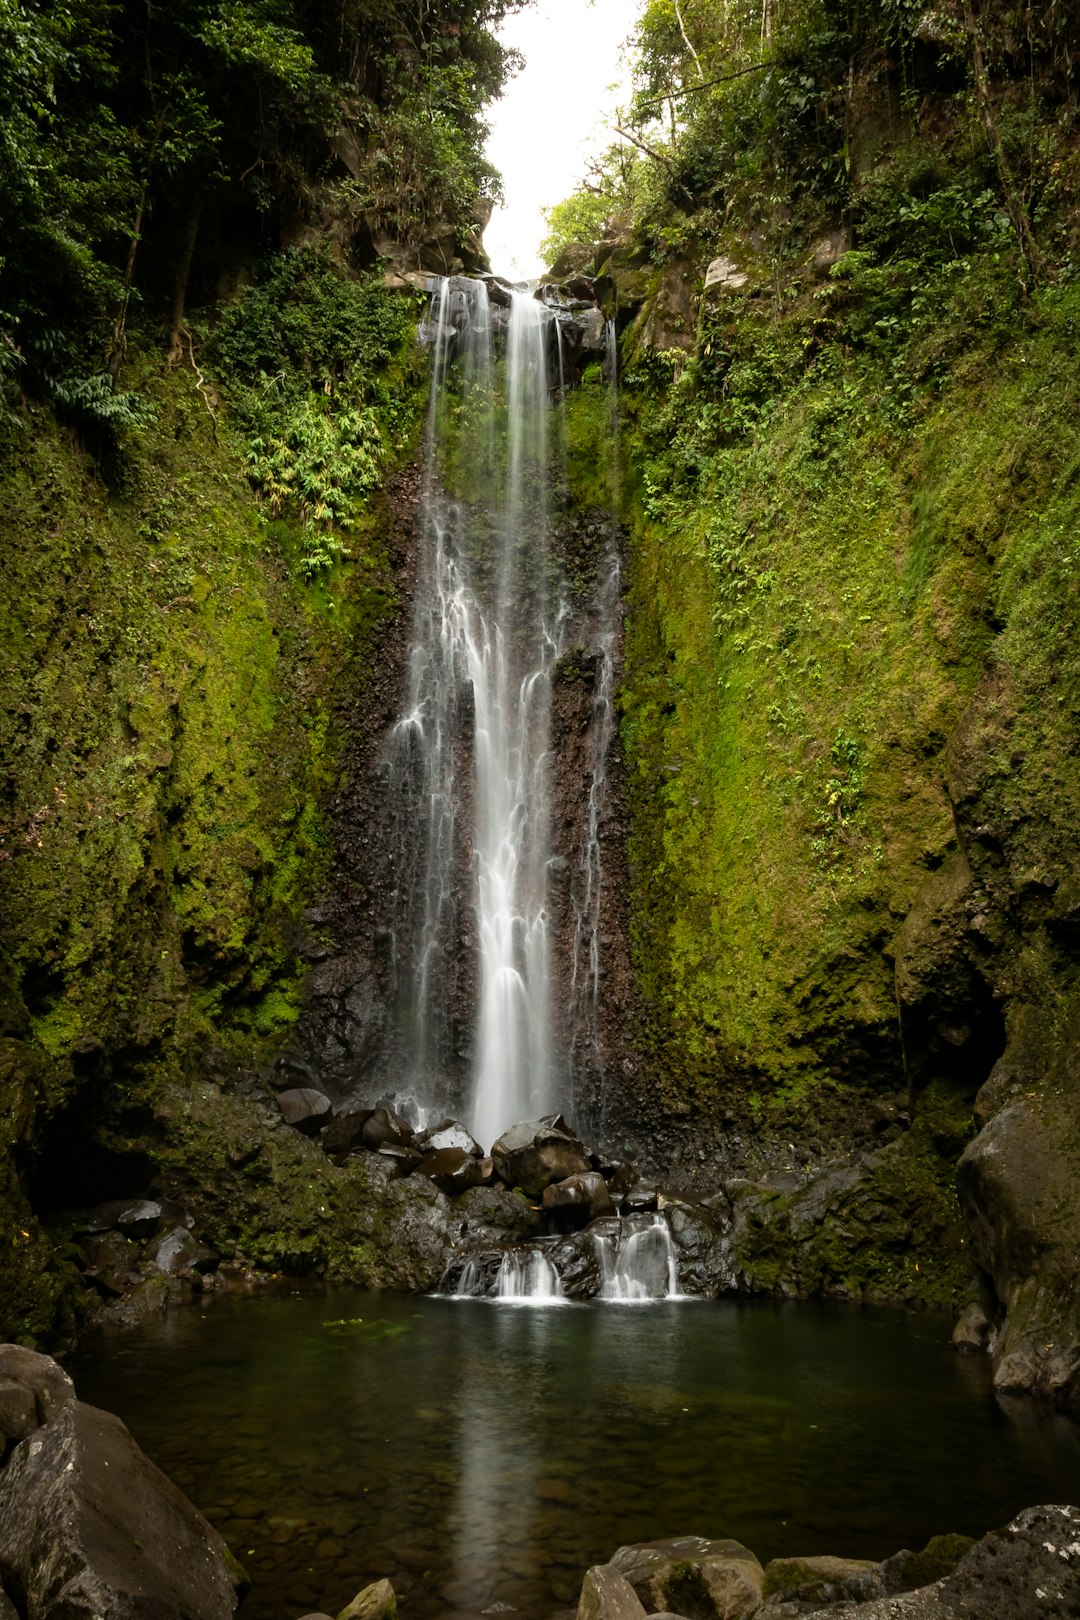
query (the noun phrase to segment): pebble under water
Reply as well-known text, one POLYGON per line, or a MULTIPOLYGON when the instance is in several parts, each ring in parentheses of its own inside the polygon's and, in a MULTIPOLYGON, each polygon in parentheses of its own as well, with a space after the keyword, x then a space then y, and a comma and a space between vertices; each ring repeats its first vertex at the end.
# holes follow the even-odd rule
POLYGON ((824 1552, 878 1558, 950 1529, 980 1536, 1032 1502, 1080 1501, 1080 1434, 1070 1421, 1026 1403, 995 1400, 985 1363, 955 1354, 945 1319, 877 1309, 728 1301, 545 1306, 327 1291, 212 1300, 99 1344, 72 1369, 81 1398, 119 1413, 144 1448, 206 1514, 244 1564, 254 1584, 242 1610, 247 1620, 282 1620, 317 1607, 334 1614, 367 1582, 389 1575, 410 1620, 501 1603, 540 1618, 575 1605, 583 1573, 623 1543, 680 1533, 736 1537, 761 1557, 824 1552))

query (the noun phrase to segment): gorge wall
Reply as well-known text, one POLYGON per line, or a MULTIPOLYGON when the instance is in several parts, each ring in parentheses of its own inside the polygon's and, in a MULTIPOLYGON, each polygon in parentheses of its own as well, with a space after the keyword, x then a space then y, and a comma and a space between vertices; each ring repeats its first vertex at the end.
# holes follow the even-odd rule
MULTIPOLYGON (((558 1004, 567 1002, 567 938, 595 744, 599 573, 618 533, 626 621, 616 632, 618 728, 607 756, 598 1074, 581 1125, 690 1194, 721 1189, 745 1289, 963 1306, 973 1342, 993 1345, 999 1384, 1075 1401, 1080 1338, 1077 1284, 1078 616, 1077 160, 1073 21, 1050 3, 1017 35, 1003 8, 952 11, 777 9, 770 47, 691 7, 682 20, 717 81, 685 102, 669 142, 603 176, 603 230, 570 230, 553 281, 584 274, 619 337, 619 453, 613 474, 610 390, 596 354, 565 392, 566 485, 551 525, 562 568, 577 585, 577 622, 552 680, 558 1004)), ((341 125, 315 209, 262 222, 276 256, 221 234, 191 288, 195 330, 167 369, 155 356, 171 335, 166 243, 122 372, 128 418, 109 422, 53 387, 23 312, 26 366, 5 395, 5 806, 4 1177, 13 1244, 2 1252, 5 1331, 23 1339, 71 1334, 86 1263, 62 1212, 106 1198, 166 1191, 224 1255, 366 1281, 427 1283, 427 1273, 385 1260, 404 1199, 279 1127, 274 1090, 315 1081, 338 1099, 397 1088, 377 1067, 388 1024, 384 740, 399 708, 418 567, 419 433, 427 382, 415 339, 424 270, 478 268, 468 198, 424 199, 416 232, 376 209, 359 228, 345 206, 365 155, 341 125)), ((704 83, 664 7, 648 7, 642 27, 641 108, 704 83)))

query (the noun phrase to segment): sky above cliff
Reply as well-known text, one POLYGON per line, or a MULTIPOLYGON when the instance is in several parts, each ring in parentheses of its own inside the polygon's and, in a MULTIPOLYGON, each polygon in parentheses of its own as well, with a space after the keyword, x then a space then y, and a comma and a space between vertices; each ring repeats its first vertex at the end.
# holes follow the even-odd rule
POLYGON ((531 278, 543 269, 537 249, 547 229, 541 212, 569 195, 583 179, 588 153, 601 150, 615 138, 609 127, 618 101, 626 98, 628 82, 627 41, 639 10, 639 0, 538 0, 521 12, 507 18, 499 34, 504 44, 520 50, 527 64, 490 111, 491 132, 486 155, 503 174, 506 204, 496 209, 483 239, 495 272, 517 278, 531 278))

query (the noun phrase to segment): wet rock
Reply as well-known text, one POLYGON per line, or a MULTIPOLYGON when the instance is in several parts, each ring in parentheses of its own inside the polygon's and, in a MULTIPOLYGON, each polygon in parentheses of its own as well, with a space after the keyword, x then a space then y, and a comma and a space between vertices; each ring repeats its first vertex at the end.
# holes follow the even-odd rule
POLYGON ((444 1192, 451 1196, 490 1182, 493 1175, 493 1162, 490 1157, 476 1158, 469 1152, 459 1147, 445 1147, 425 1153, 416 1166, 416 1174, 426 1177, 444 1192))
POLYGON ((410 1146, 388 1141, 377 1148, 376 1156, 393 1165, 395 1176, 408 1176, 421 1160, 421 1155, 410 1146))
POLYGON ((604 1177, 613 1197, 625 1199, 627 1195, 637 1188, 641 1181, 639 1173, 629 1162, 619 1161, 613 1164, 606 1164, 594 1157, 594 1168, 599 1170, 604 1177))
POLYGON ((74 1385, 68 1374, 50 1357, 24 1347, 12 1344, 2 1344, 0 1348, 0 1378, 19 1383, 32 1393, 39 1421, 46 1423, 76 1396, 74 1385))
POLYGON ((224 1543, 176 1487, 147 1460, 118 1418, 70 1398, 60 1411, 16 1448, 0 1478, 0 1569, 5 1585, 25 1595, 25 1609, 36 1620, 89 1620, 100 1616, 127 1620, 229 1620, 238 1604, 224 1543))
POLYGON ((589 1156, 585 1147, 570 1131, 561 1115, 550 1115, 535 1121, 524 1122, 511 1128, 491 1147, 495 1171, 507 1186, 520 1188, 529 1196, 540 1197, 546 1186, 589 1170, 589 1156))
POLYGON ((284 1123, 309 1135, 314 1135, 327 1123, 332 1113, 332 1103, 324 1093, 313 1088, 306 1087, 287 1090, 278 1094, 277 1101, 284 1123))
POLYGON ((619 1548, 612 1560, 650 1611, 667 1611, 682 1614, 692 1620, 734 1620, 752 1611, 762 1598, 764 1578, 762 1567, 753 1552, 735 1540, 713 1540, 693 1536, 663 1539, 619 1548))
POLYGON ((735 1291, 737 1287, 737 1278, 733 1260, 729 1220, 723 1214, 678 1200, 661 1197, 661 1203, 677 1253, 680 1286, 687 1292, 708 1297, 735 1291))
POLYGON ((658 1203, 658 1191, 656 1187, 646 1183, 639 1182, 626 1193, 622 1200, 621 1208, 624 1213, 644 1213, 656 1211, 658 1203))
POLYGON ((118 1297, 139 1280, 138 1262, 140 1257, 140 1247, 134 1240, 117 1231, 88 1235, 81 1244, 86 1260, 85 1275, 107 1296, 118 1297))
POLYGON ((497 1237, 512 1241, 529 1239, 540 1234, 542 1228, 539 1213, 524 1197, 508 1188, 494 1184, 477 1187, 466 1192, 456 1201, 456 1213, 465 1220, 464 1235, 473 1234, 482 1237, 497 1237))
POLYGON ((331 1155, 346 1153, 361 1143, 362 1131, 364 1126, 370 1119, 373 1109, 353 1107, 345 1110, 332 1119, 325 1127, 320 1138, 320 1144, 327 1153, 331 1155))
POLYGON ((389 1580, 383 1579, 364 1587, 337 1616, 337 1620, 396 1620, 397 1602, 394 1590, 389 1580))
POLYGON ((960 1616, 990 1620, 1073 1620, 1080 1611, 1080 1507, 1049 1505, 1025 1509, 1008 1526, 979 1540, 944 1578, 910 1592, 865 1603, 844 1603, 826 1610, 830 1620, 953 1620, 960 1616))
MULTIPOLYGON (((826 1605, 847 1599, 863 1600, 885 1596, 886 1590, 878 1565, 869 1560, 853 1560, 829 1556, 812 1556, 804 1558, 782 1558, 773 1560, 765 1566, 762 1592, 765 1599, 779 1599, 786 1603, 826 1605)), ((767 1616, 769 1606, 767 1602, 761 1615, 767 1616)))
POLYGON ((162 1207, 160 1203, 150 1200, 113 1200, 97 1206, 91 1211, 81 1229, 91 1233, 119 1230, 135 1238, 147 1238, 157 1230, 162 1216, 162 1207))
POLYGON ((986 1312, 978 1302, 971 1302, 963 1308, 953 1329, 952 1340, 954 1347, 961 1351, 971 1353, 981 1353, 985 1351, 992 1331, 992 1324, 986 1312))
POLYGON ((176 1227, 154 1240, 147 1250, 147 1257, 164 1275, 171 1276, 190 1270, 205 1274, 215 1270, 220 1262, 220 1256, 199 1241, 185 1227, 176 1227))
POLYGON ((595 1235, 596 1227, 591 1230, 561 1237, 547 1252, 561 1279, 565 1295, 572 1299, 593 1298, 599 1293, 603 1279, 600 1251, 595 1235))
POLYGON ((416 1134, 413 1144, 422 1154, 447 1149, 458 1149, 476 1158, 484 1157, 482 1149, 470 1132, 455 1120, 446 1120, 441 1123, 416 1134))
POLYGON ((580 1230, 593 1220, 614 1215, 615 1211, 607 1183, 598 1171, 586 1171, 549 1185, 543 1190, 542 1205, 551 1226, 557 1231, 580 1230))
POLYGON ((947 1534, 932 1538, 920 1552, 914 1552, 904 1549, 878 1565, 887 1596, 910 1591, 939 1580, 952 1571, 961 1559, 975 1544, 974 1538, 956 1534, 947 1534))
POLYGON ((577 1611, 577 1620, 644 1620, 645 1610, 636 1592, 613 1563, 591 1567, 584 1578, 577 1611))
POLYGON ((374 1109, 362 1127, 360 1135, 364 1145, 370 1149, 376 1150, 385 1145, 409 1147, 412 1143, 414 1134, 412 1126, 402 1117, 384 1105, 374 1109))

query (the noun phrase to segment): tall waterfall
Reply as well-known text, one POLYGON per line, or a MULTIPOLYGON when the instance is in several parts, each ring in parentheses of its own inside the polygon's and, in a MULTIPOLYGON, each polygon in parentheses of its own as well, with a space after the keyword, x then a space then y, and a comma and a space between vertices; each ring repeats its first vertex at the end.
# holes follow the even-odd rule
POLYGON ((484 283, 456 278, 439 283, 428 321, 432 374, 423 505, 423 542, 405 708, 392 737, 389 786, 395 811, 393 951, 407 1090, 422 1103, 441 1103, 456 1044, 469 1039, 454 1005, 470 1003, 471 1077, 466 1112, 472 1132, 487 1146, 507 1125, 557 1107, 560 1076, 552 1045, 548 893, 550 668, 559 654, 562 612, 549 561, 549 361, 553 316, 524 292, 510 294, 508 309, 492 307, 484 283), (493 343, 494 315, 505 332, 505 362, 497 365, 493 343))

